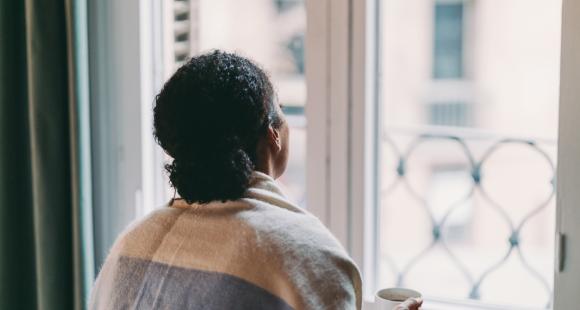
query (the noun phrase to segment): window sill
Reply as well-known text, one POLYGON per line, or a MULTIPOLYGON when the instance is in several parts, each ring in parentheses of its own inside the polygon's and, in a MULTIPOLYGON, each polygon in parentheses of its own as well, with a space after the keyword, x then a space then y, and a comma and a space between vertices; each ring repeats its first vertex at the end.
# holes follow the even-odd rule
POLYGON ((460 310, 458 309, 466 310, 497 310, 501 309, 504 310, 508 309, 513 310, 539 310, 544 308, 525 307, 511 306, 503 306, 472 301, 458 301, 448 300, 433 298, 425 298, 423 310, 460 310))
MULTIPOLYGON (((501 310, 507 310, 505 309, 514 310, 546 310, 542 308, 527 307, 509 306, 502 306, 498 305, 490 304, 474 301, 466 301, 435 298, 430 297, 426 297, 423 305, 422 310, 501 310)), ((379 309, 376 304, 372 301, 365 299, 363 309, 366 310, 387 310, 385 309, 379 309)))

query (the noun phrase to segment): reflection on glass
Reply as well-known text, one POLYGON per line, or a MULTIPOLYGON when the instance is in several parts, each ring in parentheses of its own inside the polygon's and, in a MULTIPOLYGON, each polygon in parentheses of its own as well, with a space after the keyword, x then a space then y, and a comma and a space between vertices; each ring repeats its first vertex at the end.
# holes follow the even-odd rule
POLYGON ((381 95, 383 108, 382 179, 380 231, 380 286, 403 285, 422 291, 425 295, 453 299, 473 299, 492 304, 549 307, 551 303, 555 221, 554 179, 556 155, 561 1, 545 0, 465 1, 381 0, 381 95))

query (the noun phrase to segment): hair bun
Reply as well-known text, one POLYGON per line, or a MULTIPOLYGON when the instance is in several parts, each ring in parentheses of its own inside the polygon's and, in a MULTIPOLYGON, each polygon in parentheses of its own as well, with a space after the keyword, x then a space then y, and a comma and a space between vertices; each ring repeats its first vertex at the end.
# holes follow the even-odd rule
POLYGON ((207 161, 196 159, 189 160, 185 159, 174 159, 173 162, 165 167, 169 174, 169 178, 171 183, 182 198, 189 203, 207 203, 217 199, 216 197, 223 201, 237 199, 243 196, 250 183, 254 166, 250 158, 246 152, 239 148, 235 148, 228 151, 223 151, 216 153, 212 152, 202 155, 203 157, 208 156, 212 156, 211 165, 207 161))

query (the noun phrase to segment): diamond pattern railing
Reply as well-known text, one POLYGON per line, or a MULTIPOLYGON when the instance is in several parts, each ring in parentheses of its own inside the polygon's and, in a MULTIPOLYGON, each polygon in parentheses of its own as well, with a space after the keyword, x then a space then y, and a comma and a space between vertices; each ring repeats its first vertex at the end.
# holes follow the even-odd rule
POLYGON ((383 143, 387 144, 398 158, 398 163, 393 171, 396 175, 393 182, 388 185, 382 193, 383 200, 392 192, 394 188, 402 186, 409 198, 415 201, 430 220, 430 243, 401 266, 396 266, 392 257, 386 257, 388 266, 397 277, 397 286, 403 286, 408 273, 437 246, 442 249, 451 264, 457 268, 469 283, 467 299, 481 299, 481 285, 497 270, 507 262, 509 258, 515 256, 527 272, 544 288, 546 296, 545 308, 550 308, 552 299, 552 287, 545 275, 530 264, 528 258, 521 249, 522 239, 520 232, 541 211, 551 206, 555 195, 555 164, 551 154, 542 147, 543 144, 535 140, 514 138, 496 138, 483 149, 479 148, 477 153, 483 155, 477 156, 468 143, 469 137, 446 133, 421 133, 415 134, 402 150, 389 133, 383 136, 383 143), (513 145, 521 145, 529 152, 535 152, 545 160, 552 172, 552 178, 545 181, 550 182, 551 192, 546 198, 538 202, 522 217, 517 220, 510 214, 510 207, 499 202, 490 195, 483 183, 486 176, 484 172, 490 157, 502 148, 513 145), (469 192, 451 203, 442 216, 436 217, 427 200, 413 185, 409 180, 409 158, 419 150, 419 146, 426 142, 436 141, 444 141, 456 144, 460 149, 469 167, 472 181, 469 192), (509 234, 504 237, 507 242, 504 249, 498 246, 504 253, 500 259, 489 264, 483 272, 475 273, 469 268, 469 262, 461 259, 454 252, 452 247, 447 243, 444 233, 446 223, 452 214, 465 205, 465 201, 472 199, 476 192, 482 197, 486 207, 490 208, 499 216, 509 229, 509 234))

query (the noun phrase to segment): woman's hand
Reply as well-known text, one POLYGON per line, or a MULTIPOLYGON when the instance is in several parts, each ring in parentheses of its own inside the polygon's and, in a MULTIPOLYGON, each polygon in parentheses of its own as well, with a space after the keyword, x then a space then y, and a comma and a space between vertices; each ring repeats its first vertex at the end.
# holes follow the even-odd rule
POLYGON ((423 302, 424 301, 420 298, 410 298, 405 301, 399 305, 398 305, 392 310, 419 310, 423 302))

